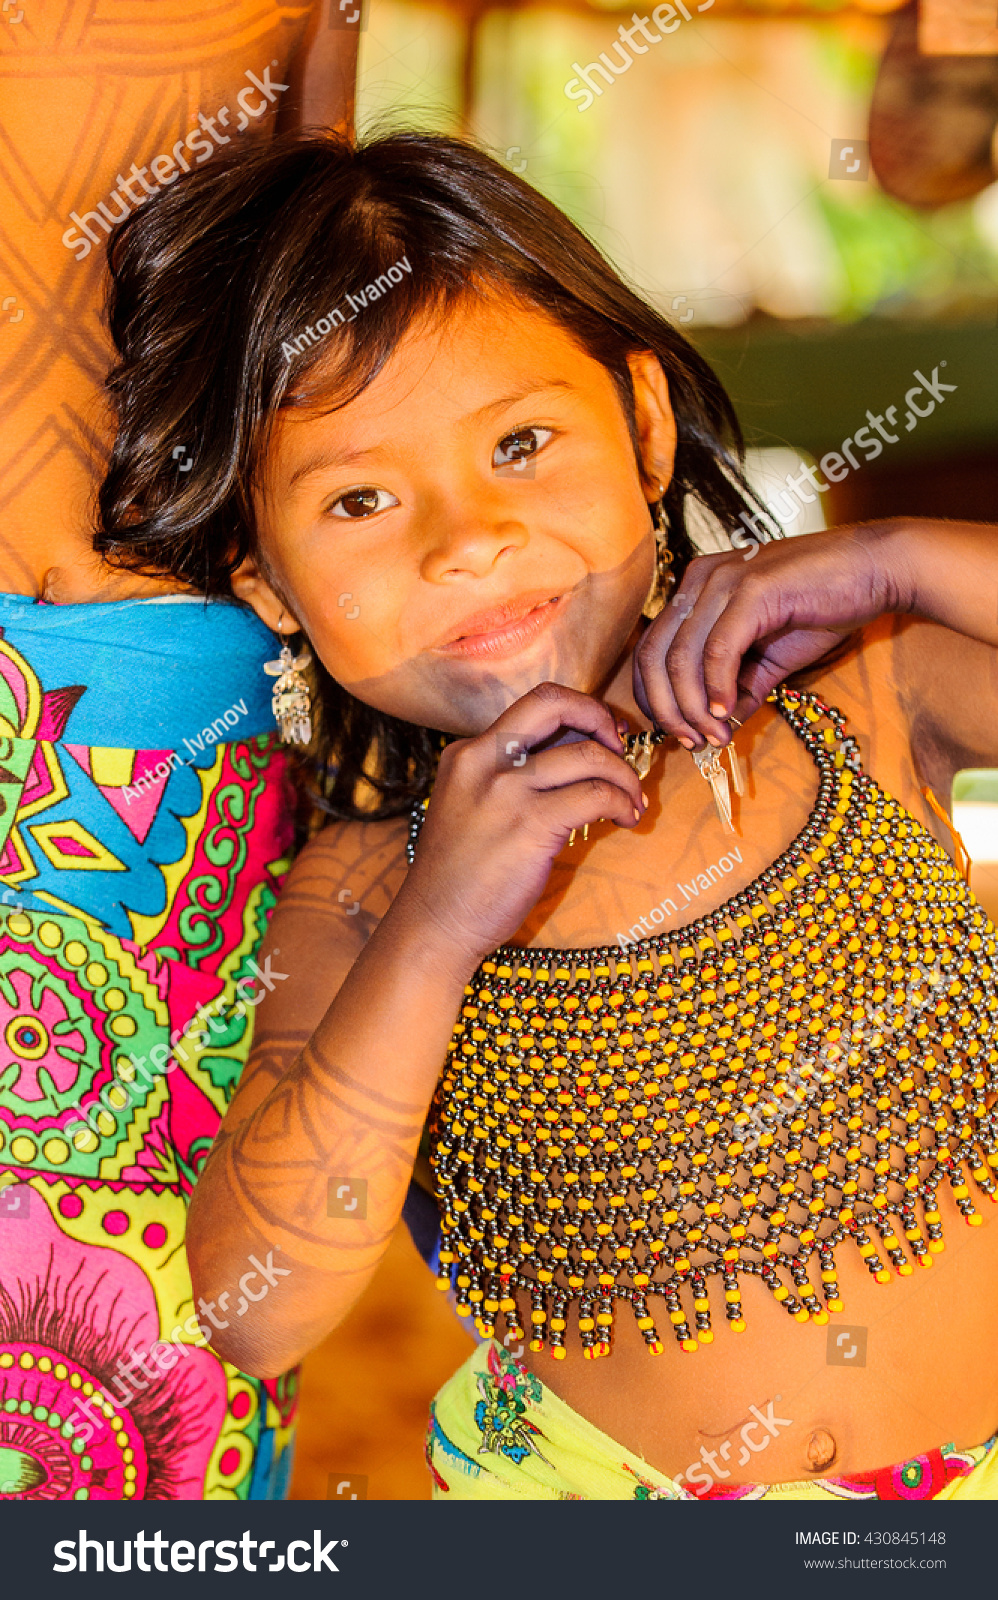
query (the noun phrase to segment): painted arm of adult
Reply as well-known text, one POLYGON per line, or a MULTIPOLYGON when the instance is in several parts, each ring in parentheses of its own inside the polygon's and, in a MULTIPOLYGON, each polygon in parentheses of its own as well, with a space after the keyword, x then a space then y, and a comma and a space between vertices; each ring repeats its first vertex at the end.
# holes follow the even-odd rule
POLYGON ((888 611, 920 620, 905 631, 904 677, 911 709, 960 755, 956 765, 998 765, 998 528, 991 524, 900 519, 846 526, 765 545, 748 561, 737 551, 695 559, 684 574, 681 591, 647 629, 636 652, 635 692, 639 705, 659 726, 696 747, 707 738, 724 745, 730 736, 727 718, 747 719, 775 685, 822 658, 844 638, 888 611))
POLYGON ((342 134, 353 130, 358 48, 364 0, 315 0, 302 41, 293 56, 287 72, 289 88, 282 102, 278 120, 278 133, 309 127, 331 128, 342 134))

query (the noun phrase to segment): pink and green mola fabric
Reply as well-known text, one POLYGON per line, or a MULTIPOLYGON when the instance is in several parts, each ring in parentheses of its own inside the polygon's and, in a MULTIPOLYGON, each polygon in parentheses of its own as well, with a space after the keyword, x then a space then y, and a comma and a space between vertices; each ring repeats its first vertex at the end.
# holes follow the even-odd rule
MULTIPOLYGON (((0 596, 0 1499, 267 1499, 285 1494, 290 1467, 298 1377, 262 1381, 237 1372, 208 1348, 212 1324, 194 1304, 183 1242, 188 1199, 248 1055, 255 1002, 265 989, 254 959, 290 857, 292 800, 270 713, 270 683, 261 669, 274 639, 249 611, 233 603, 175 598, 83 606, 47 606, 19 596, 0 596)), ((229 1315, 281 1287, 278 1257, 252 1264, 229 1302, 229 1315)))

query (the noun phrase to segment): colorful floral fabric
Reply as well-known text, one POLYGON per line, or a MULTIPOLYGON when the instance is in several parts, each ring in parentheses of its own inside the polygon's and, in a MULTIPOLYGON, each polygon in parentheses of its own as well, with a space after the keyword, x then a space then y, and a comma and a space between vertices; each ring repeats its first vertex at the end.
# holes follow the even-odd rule
POLYGON ((719 1484, 697 1492, 659 1473, 576 1413, 506 1351, 492 1341, 481 1344, 433 1399, 424 1450, 433 1482, 433 1498, 518 1500, 527 1499, 663 1500, 998 1499, 998 1434, 975 1448, 958 1451, 951 1443, 909 1461, 874 1471, 808 1481, 742 1485, 731 1489, 719 1484))
MULTIPOLYGON (((184 1246, 187 1201, 248 1055, 255 1001, 282 976, 254 959, 289 858, 291 799, 274 734, 263 660, 274 653, 272 635, 240 606, 174 599, 62 608, 0 596, 0 1499, 271 1498, 284 1494, 290 1465, 297 1375, 266 1382, 239 1373, 207 1349, 212 1320, 193 1304, 184 1246)), ((228 1312, 280 1289, 278 1260, 252 1261, 228 1312)))

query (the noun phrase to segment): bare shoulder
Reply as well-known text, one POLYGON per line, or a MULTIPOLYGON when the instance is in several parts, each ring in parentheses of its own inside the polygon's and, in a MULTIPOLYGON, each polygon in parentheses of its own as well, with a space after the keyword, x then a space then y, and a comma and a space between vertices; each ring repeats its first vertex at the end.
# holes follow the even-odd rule
POLYGON ((866 771, 950 849, 951 845, 926 802, 921 790, 929 787, 945 809, 949 808, 954 774, 963 767, 992 764, 961 740, 952 718, 953 697, 966 696, 992 669, 994 650, 937 623, 908 615, 884 614, 854 633, 842 648, 793 680, 841 711, 847 719, 847 731, 857 739, 866 771))
POLYGON ((843 709, 872 762, 909 762, 919 775, 919 784, 928 784, 946 805, 954 774, 964 767, 993 766, 994 742, 992 709, 998 711, 998 654, 993 647, 929 619, 886 613, 857 632, 840 656, 818 663, 805 684, 843 709))

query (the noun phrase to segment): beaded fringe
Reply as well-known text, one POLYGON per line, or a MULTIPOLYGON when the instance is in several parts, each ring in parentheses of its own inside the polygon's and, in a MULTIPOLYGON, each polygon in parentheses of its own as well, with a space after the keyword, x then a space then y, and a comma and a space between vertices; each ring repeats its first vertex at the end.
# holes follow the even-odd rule
POLYGON ((812 696, 783 688, 770 696, 813 754, 823 777, 812 816, 790 848, 746 890, 674 936, 651 936, 633 952, 500 950, 471 983, 431 1118, 431 1152, 442 1215, 439 1288, 455 1291, 459 1315, 473 1316, 480 1335, 522 1341, 514 1291, 530 1297, 530 1348, 564 1358, 568 1305, 577 1304, 579 1337, 587 1358, 609 1354, 618 1303, 628 1301, 649 1351, 662 1352, 660 1301, 683 1351, 713 1341, 709 1280, 720 1278, 726 1322, 736 1333, 745 1327, 739 1279, 755 1274, 795 1321, 824 1323, 843 1310, 833 1250, 851 1240, 878 1284, 929 1266, 944 1244, 937 1190, 946 1181, 967 1224, 980 1225, 969 1184, 998 1204, 998 1111, 987 1110, 985 1094, 997 1086, 995 932, 935 838, 866 775, 840 714, 812 696), (917 986, 919 1007, 901 1028, 883 1021, 885 1005, 898 1016, 908 982, 917 986), (876 1030, 860 1050, 854 1042, 866 997, 880 1007, 876 1030), (931 962, 940 974, 936 995, 921 993, 931 962), (765 1235, 748 1233, 753 1213, 766 1222, 765 1235), (817 1256, 820 1297, 807 1269, 817 1256), (753 1120, 765 1130, 747 1145, 753 1120), (721 1205, 739 1205, 737 1221, 721 1205))

